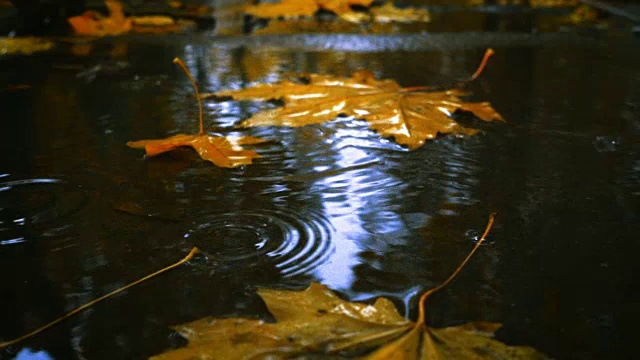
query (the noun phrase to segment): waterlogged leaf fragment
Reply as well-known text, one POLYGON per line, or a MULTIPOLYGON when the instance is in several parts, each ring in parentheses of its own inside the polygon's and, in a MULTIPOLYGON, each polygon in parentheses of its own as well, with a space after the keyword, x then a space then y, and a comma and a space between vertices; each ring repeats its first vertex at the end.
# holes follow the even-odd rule
POLYGON ((125 17, 122 9, 122 5, 119 1, 113 0, 105 0, 105 4, 109 11, 109 16, 106 17, 94 11, 87 11, 82 15, 70 17, 68 21, 71 25, 76 33, 80 35, 95 36, 118 35, 129 32, 132 28, 132 22, 131 18, 125 17))
POLYGON ((52 42, 42 39, 34 37, 0 37, 0 56, 4 55, 19 54, 25 54, 27 55, 36 52, 46 51, 50 49, 55 45, 52 42))
POLYGON ((412 8, 405 8, 401 9, 394 6, 392 2, 389 2, 379 7, 372 7, 371 12, 376 22, 398 22, 402 23, 417 22, 430 22, 430 14, 426 9, 412 8))
POLYGON ((476 134, 476 130, 462 126, 449 116, 459 110, 470 111, 484 121, 504 120, 487 102, 467 103, 460 99, 462 92, 455 90, 428 92, 418 92, 413 89, 404 89, 394 80, 377 80, 369 71, 361 70, 352 74, 352 78, 344 78, 313 74, 306 77, 307 83, 301 83, 289 81, 273 84, 260 84, 245 89, 221 91, 214 94, 206 94, 202 96, 230 97, 237 100, 261 100, 282 99, 285 106, 256 113, 239 125, 244 127, 265 126, 288 126, 293 127, 321 123, 333 120, 340 115, 345 115, 366 120, 370 128, 387 138, 393 137, 397 143, 405 145, 410 149, 416 149, 423 145, 426 140, 434 139, 438 134, 450 134, 467 135, 476 134))
POLYGON ((150 157, 155 156, 182 146, 191 147, 196 150, 202 158, 211 162, 218 166, 230 168, 248 164, 252 164, 253 159, 260 156, 254 151, 242 148, 241 145, 250 144, 256 144, 265 141, 261 139, 253 137, 232 137, 214 136, 206 134, 198 134, 192 135, 179 134, 163 139, 130 141, 126 144, 130 147, 135 148, 145 149, 146 155, 150 157))

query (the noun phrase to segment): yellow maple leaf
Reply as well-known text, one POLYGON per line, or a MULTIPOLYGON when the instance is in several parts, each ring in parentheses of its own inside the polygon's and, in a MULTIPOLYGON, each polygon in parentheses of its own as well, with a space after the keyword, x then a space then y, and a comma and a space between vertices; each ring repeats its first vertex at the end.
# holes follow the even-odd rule
MULTIPOLYGON (((277 3, 264 3, 245 7, 245 13, 260 18, 285 18, 308 17, 313 16, 319 9, 323 9, 332 12, 342 19, 352 22, 361 22, 370 19, 369 14, 365 12, 355 11, 351 8, 354 6, 368 8, 373 4, 374 0, 282 0, 277 3)), ((425 10, 410 9, 400 10, 395 8, 392 3, 387 4, 374 10, 373 6, 370 10, 373 13, 378 12, 380 17, 384 21, 391 21, 387 19, 394 16, 394 21, 402 21, 406 22, 415 21, 425 21, 425 10), (403 17, 405 20, 397 20, 403 17)), ((428 13, 426 17, 428 20, 428 13)))
POLYGON ((35 52, 46 51, 50 49, 54 46, 53 42, 39 38, 33 37, 0 37, 0 56, 15 54, 31 54, 35 52))
POLYGON ((333 120, 340 115, 345 115, 366 120, 371 128, 384 137, 393 137, 396 142, 412 149, 420 148, 427 140, 433 139, 439 134, 449 134, 468 135, 475 134, 477 130, 462 126, 450 117, 457 110, 472 111, 478 118, 487 121, 504 119, 487 102, 467 103, 460 99, 462 92, 455 90, 428 92, 418 91, 426 88, 403 88, 394 80, 376 80, 372 74, 364 69, 353 73, 351 78, 344 78, 313 74, 306 77, 306 83, 287 81, 275 84, 259 84, 245 89, 220 91, 213 94, 204 94, 203 97, 230 97, 237 100, 262 100, 283 99, 284 106, 259 112, 241 123, 242 127, 267 126, 288 126, 293 127, 321 123, 333 120))
POLYGON ((426 324, 425 303, 428 297, 448 285, 462 269, 485 239, 494 221, 493 213, 483 235, 466 259, 442 285, 428 291, 421 296, 419 319, 415 322, 408 321, 400 315, 391 301, 380 297, 371 305, 343 300, 324 285, 313 283, 303 291, 260 289, 258 293, 275 319, 275 323, 239 318, 222 319, 206 318, 174 328, 189 341, 188 346, 151 357, 156 360, 189 359, 252 359, 256 358, 281 359, 305 357, 311 354, 321 357, 341 356, 380 360, 395 359, 492 359, 547 359, 544 355, 532 348, 521 346, 510 346, 493 339, 493 334, 501 324, 479 322, 439 329, 432 328, 426 324))
POLYGON ((244 9, 245 13, 260 18, 276 18, 281 17, 285 18, 298 17, 306 17, 313 16, 319 8, 319 6, 316 0, 283 0, 278 3, 268 3, 246 6, 244 9))

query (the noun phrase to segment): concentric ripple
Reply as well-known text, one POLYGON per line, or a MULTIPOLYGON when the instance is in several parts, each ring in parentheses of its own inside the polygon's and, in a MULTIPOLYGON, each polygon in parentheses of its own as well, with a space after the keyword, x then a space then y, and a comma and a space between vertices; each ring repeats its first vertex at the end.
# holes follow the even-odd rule
POLYGON ((28 232, 32 231, 34 227, 38 227, 38 233, 48 232, 40 227, 43 225, 78 210, 87 202, 87 194, 81 187, 72 185, 62 180, 51 178, 35 178, 0 182, 0 245, 9 245, 24 242, 28 232))
POLYGON ((185 235, 188 240, 213 257, 216 262, 232 266, 236 269, 243 269, 264 266, 274 266, 284 277, 307 274, 327 260, 334 250, 330 235, 335 232, 328 219, 320 214, 308 211, 300 214, 281 211, 250 211, 215 215, 204 219, 185 235))

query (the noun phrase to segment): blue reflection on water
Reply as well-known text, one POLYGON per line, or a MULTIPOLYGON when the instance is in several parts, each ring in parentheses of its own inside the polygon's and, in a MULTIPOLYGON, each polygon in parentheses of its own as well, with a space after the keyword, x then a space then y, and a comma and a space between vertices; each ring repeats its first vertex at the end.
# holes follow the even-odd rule
POLYGON ((22 243, 25 241, 25 238, 21 237, 17 237, 19 238, 15 238, 6 240, 0 240, 0 246, 3 245, 11 245, 15 244, 22 243))
POLYGON ((52 360, 53 358, 45 351, 33 351, 28 348, 24 348, 18 353, 14 359, 15 360, 52 360))

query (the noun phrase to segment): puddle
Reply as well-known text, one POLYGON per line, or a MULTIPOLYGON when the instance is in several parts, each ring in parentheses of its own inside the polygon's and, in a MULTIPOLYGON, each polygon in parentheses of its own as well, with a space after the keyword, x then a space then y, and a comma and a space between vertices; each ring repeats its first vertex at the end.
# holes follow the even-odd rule
MULTIPOLYGON (((499 338, 509 343, 531 345, 558 359, 625 358, 624 336, 633 333, 629 319, 638 299, 631 294, 640 227, 640 170, 637 141, 640 137, 637 39, 624 32, 525 32, 512 22, 510 28, 454 33, 245 35, 198 34, 158 36, 133 36, 98 40, 85 56, 71 53, 69 45, 27 57, 1 57, 0 90, 21 84, 29 87, 0 93, 5 108, 0 128, 0 145, 3 158, 0 180, 0 265, 5 295, 0 300, 0 339, 14 338, 92 299, 181 259, 192 246, 202 247, 207 256, 112 299, 10 350, 0 350, 0 357, 46 352, 53 359, 145 358, 179 344, 169 326, 207 316, 267 318, 264 307, 255 294, 256 287, 298 288, 317 280, 351 299, 368 300, 381 295, 391 298, 403 314, 415 316, 416 294, 443 281, 469 252, 491 212, 500 213, 491 238, 454 283, 429 304, 430 321, 437 327, 478 320, 504 322, 499 338), (392 78, 405 87, 428 85, 446 87, 472 75, 487 46, 497 51, 482 76, 468 87, 470 101, 490 101, 507 123, 485 126, 477 137, 441 137, 412 152, 375 133, 362 121, 347 118, 300 128, 235 128, 242 119, 276 104, 205 100, 205 128, 211 132, 269 138, 255 164, 234 169, 216 168, 188 148, 149 159, 124 144, 128 141, 197 131, 198 110, 189 80, 171 62, 175 56, 184 60, 204 92, 241 88, 257 82, 278 82, 293 73, 320 73, 346 76, 363 67, 379 78, 392 78)), ((491 26, 488 11, 471 20, 491 26)))

